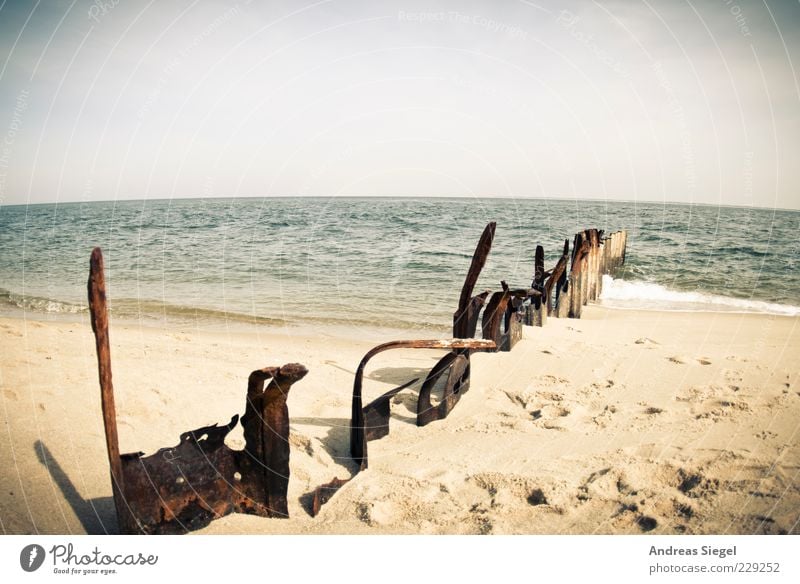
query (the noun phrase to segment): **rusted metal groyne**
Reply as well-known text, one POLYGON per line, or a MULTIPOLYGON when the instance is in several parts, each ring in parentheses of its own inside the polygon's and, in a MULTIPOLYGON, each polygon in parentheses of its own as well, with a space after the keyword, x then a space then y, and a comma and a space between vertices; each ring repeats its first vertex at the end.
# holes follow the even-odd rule
MULTIPOLYGON (((91 254, 88 293, 92 327, 95 334, 103 416, 113 495, 121 534, 159 534, 182 533, 203 527, 215 519, 236 511, 268 517, 288 517, 287 493, 290 474, 289 415, 286 401, 290 388, 307 374, 307 369, 298 363, 255 370, 249 375, 244 416, 234 415, 226 425, 203 427, 180 434, 179 443, 146 457, 141 453, 119 454, 111 365, 107 308, 102 251, 96 247, 91 254), (224 444, 224 437, 241 421, 246 444, 243 450, 233 450, 224 444)), ((373 348, 362 359, 355 374, 350 427, 350 452, 360 471, 368 468, 368 443, 389 434, 391 398, 419 380, 415 378, 363 405, 363 375, 370 358, 391 349, 444 349, 448 351, 427 374, 419 390, 416 422, 419 427, 446 418, 469 388, 472 352, 510 351, 522 337, 522 325, 545 326, 548 316, 580 318, 582 307, 600 297, 603 275, 613 273, 624 264, 627 239, 625 230, 606 236, 595 228, 574 235, 571 252, 569 240, 565 240, 563 252, 551 270, 545 271, 543 246, 536 246, 533 278, 530 287, 512 288, 503 280, 498 290, 473 291, 491 250, 497 226, 493 221, 486 226, 477 245, 453 315, 453 339, 392 341, 373 348), (442 387, 441 399, 432 404, 431 392, 442 387), (476 339, 479 321, 481 338, 476 339)), ((313 516, 349 479, 335 479, 313 490, 311 512, 313 516)))

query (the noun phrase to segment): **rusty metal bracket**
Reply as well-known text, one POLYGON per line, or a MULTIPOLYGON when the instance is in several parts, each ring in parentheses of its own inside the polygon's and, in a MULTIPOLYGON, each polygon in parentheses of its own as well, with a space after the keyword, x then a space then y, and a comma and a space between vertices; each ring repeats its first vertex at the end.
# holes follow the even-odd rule
POLYGON ((424 426, 432 422, 446 418, 458 402, 461 396, 469 390, 470 370, 469 349, 461 349, 446 354, 431 370, 422 385, 419 393, 417 405, 417 426, 424 426), (431 401, 431 394, 438 381, 446 372, 447 376, 442 397, 438 405, 434 406, 431 401))
POLYGON ((243 450, 233 450, 224 444, 225 437, 236 425, 240 418, 235 414, 225 426, 212 425, 182 433, 178 445, 161 449, 147 458, 141 453, 120 454, 119 449, 111 369, 107 306, 102 251, 96 247, 91 254, 88 293, 92 327, 96 341, 103 414, 114 501, 121 534, 178 534, 203 527, 215 519, 234 512, 253 514, 266 517, 288 517, 287 494, 289 475, 289 416, 286 400, 291 386, 307 374, 307 369, 299 363, 254 370, 249 376, 245 412, 241 422, 244 428, 245 446, 243 450))
POLYGON ((520 312, 526 299, 540 297, 542 293, 533 289, 509 289, 508 285, 501 281, 502 291, 493 293, 487 306, 483 313, 482 328, 482 335, 484 339, 493 340, 499 351, 510 351, 522 337, 522 324, 523 316, 520 312))
MULTIPOLYGON (((387 350, 404 348, 423 349, 440 349, 493 350, 496 346, 493 341, 469 339, 451 339, 447 340, 405 340, 388 342, 374 347, 363 357, 357 368, 353 389, 351 419, 350 449, 352 457, 362 471, 368 466, 367 442, 387 435, 390 415, 389 406, 390 399, 402 389, 413 383, 415 380, 382 395, 366 406, 362 405, 363 374, 367 363, 376 355, 387 350)), ((456 374, 449 392, 453 406, 458 399, 452 395, 460 395, 455 390, 457 384, 464 384, 463 373, 469 371, 468 366, 460 376, 456 374)), ((436 377, 442 375, 447 368, 456 364, 454 362, 441 369, 436 377)), ((427 419, 420 425, 418 417, 418 426, 433 420, 427 419)), ((428 410, 430 403, 428 394, 428 410)))

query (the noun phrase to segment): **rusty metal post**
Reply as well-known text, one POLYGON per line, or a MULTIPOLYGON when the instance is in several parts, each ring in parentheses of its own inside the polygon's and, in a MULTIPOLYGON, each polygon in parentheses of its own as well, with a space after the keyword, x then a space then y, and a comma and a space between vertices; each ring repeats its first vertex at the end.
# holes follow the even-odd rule
POLYGON ((477 245, 464 283, 460 294, 458 307, 454 315, 453 338, 469 338, 475 334, 471 323, 477 323, 477 313, 482 305, 486 295, 482 294, 477 297, 482 300, 476 301, 472 296, 473 290, 490 252, 496 228, 496 222, 491 222, 486 225, 477 245), (472 334, 470 334, 470 328, 472 328, 472 334))

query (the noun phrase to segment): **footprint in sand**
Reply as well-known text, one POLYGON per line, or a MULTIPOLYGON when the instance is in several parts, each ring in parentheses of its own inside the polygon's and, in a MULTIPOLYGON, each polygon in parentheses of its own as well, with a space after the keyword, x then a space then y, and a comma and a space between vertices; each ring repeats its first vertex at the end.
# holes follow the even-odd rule
POLYGON ((571 414, 571 410, 557 402, 554 404, 545 404, 540 407, 528 410, 532 420, 546 429, 562 431, 566 430, 559 424, 559 420, 571 414))
POLYGON ((707 358, 699 358, 701 359, 697 359, 698 363, 702 365, 710 365, 713 363, 707 358))
POLYGON ((661 344, 652 339, 646 337, 642 337, 635 340, 635 344, 646 345, 658 345, 661 344))
POLYGON ((17 401, 18 397, 16 393, 12 390, 3 390, 3 396, 7 399, 13 401, 17 401))
POLYGON ((725 380, 729 382, 735 383, 739 383, 743 381, 742 372, 741 370, 729 369, 724 369, 723 372, 725 380))
MULTIPOLYGON (((484 490, 491 499, 489 504, 492 509, 500 505, 508 505, 523 501, 532 507, 547 506, 551 504, 545 491, 535 478, 521 475, 490 472, 470 476, 467 480, 471 483, 484 490)), ((555 507, 550 509, 560 512, 555 507)))
POLYGON ((638 526, 642 532, 648 532, 654 530, 658 525, 657 520, 649 516, 641 515, 635 520, 638 526))
POLYGON ((588 502, 592 497, 592 493, 590 493, 592 486, 598 479, 607 475, 611 470, 610 466, 593 472, 577 487, 576 499, 580 502, 588 502))
POLYGON ((570 381, 567 379, 548 374, 542 376, 540 376, 539 379, 543 384, 548 385, 566 384, 570 381))
POLYGON ((591 420, 594 424, 601 428, 605 428, 609 424, 611 420, 613 415, 617 412, 616 406, 612 405, 606 405, 602 411, 598 414, 592 417, 591 420))
POLYGON ((745 401, 739 401, 723 399, 712 399, 702 402, 699 407, 692 410, 696 419, 709 419, 716 423, 723 418, 731 417, 738 413, 751 411, 750 407, 745 401))
POLYGON ((685 364, 685 361, 680 358, 681 357, 676 356, 672 356, 667 358, 671 363, 680 364, 685 364))
POLYGON ((649 406, 644 409, 644 413, 647 415, 656 415, 660 414, 664 412, 664 410, 660 408, 651 406, 649 406))
POLYGON ((679 468, 676 479, 677 489, 687 497, 694 499, 708 498, 717 494, 720 488, 720 484, 718 479, 709 479, 698 473, 679 468))
POLYGON ((724 372, 724 378, 727 384, 728 389, 732 391, 736 392, 740 391, 744 379, 742 376, 742 372, 738 370, 734 370, 726 369, 724 372))
POLYGON ((559 423, 560 418, 563 418, 571 414, 571 410, 560 405, 556 405, 548 404, 531 412, 532 419, 536 421, 540 421, 543 427, 547 429, 561 431, 566 430, 559 423))
POLYGON ((549 401, 560 402, 564 399, 562 394, 555 392, 537 392, 537 396, 541 397, 541 398, 549 401))
POLYGON ((673 500, 673 505, 675 513, 681 517, 685 519, 690 519, 694 517, 696 513, 692 506, 688 504, 682 503, 676 500, 673 500))
MULTIPOLYGON (((563 394, 555 391, 537 391, 532 394, 527 391, 519 392, 503 390, 503 392, 510 401, 528 414, 531 420, 547 429, 565 430, 558 424, 558 420, 571 414, 571 410, 565 406, 563 394)), ((559 381, 566 381, 552 376, 543 376, 559 381)))

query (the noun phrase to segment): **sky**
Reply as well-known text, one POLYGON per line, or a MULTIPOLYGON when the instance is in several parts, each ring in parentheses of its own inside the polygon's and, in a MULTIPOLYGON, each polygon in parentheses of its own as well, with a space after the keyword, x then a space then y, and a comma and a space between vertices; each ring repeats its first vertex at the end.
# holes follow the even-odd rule
POLYGON ((0 2, 0 205, 103 200, 247 196, 412 196, 495 197, 662 201, 800 209, 800 2, 733 0, 618 0, 594 2, 504 1, 189 1, 77 0, 0 2))

